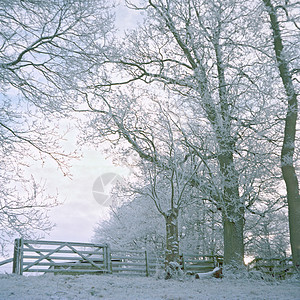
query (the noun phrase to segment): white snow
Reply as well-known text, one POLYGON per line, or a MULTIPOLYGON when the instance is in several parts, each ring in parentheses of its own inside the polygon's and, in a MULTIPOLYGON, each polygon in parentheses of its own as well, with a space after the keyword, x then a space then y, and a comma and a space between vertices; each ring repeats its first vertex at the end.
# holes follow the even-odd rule
POLYGON ((27 276, 7 275, 0 275, 0 299, 32 300, 51 299, 55 300, 74 299, 114 299, 118 300, 133 299, 167 299, 172 300, 201 299, 228 299, 232 300, 237 299, 276 299, 293 300, 300 299, 300 281, 283 281, 267 282, 262 280, 246 279, 236 279, 228 278, 218 279, 214 278, 199 280, 192 277, 181 280, 183 281, 158 279, 151 277, 145 277, 109 275, 82 275, 78 276, 56 275, 27 276))

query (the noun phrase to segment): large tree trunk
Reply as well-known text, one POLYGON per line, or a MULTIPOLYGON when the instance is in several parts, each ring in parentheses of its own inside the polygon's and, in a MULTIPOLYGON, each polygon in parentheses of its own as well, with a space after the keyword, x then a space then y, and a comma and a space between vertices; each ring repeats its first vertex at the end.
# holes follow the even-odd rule
POLYGON ((297 122, 298 108, 297 95, 294 88, 291 74, 288 65, 288 61, 283 52, 283 45, 280 28, 277 16, 276 11, 270 0, 263 0, 270 18, 271 27, 273 32, 273 40, 276 57, 280 74, 284 87, 287 96, 288 104, 285 122, 284 139, 281 154, 281 166, 283 178, 286 185, 288 205, 289 218, 290 240, 294 267, 300 272, 300 206, 299 185, 294 166, 293 159, 295 147, 296 123, 297 122))
POLYGON ((239 217, 241 216, 235 216, 229 217, 223 215, 224 237, 224 265, 230 265, 239 267, 244 266, 244 259, 243 261, 244 254, 243 231, 243 226, 244 220, 239 217), (233 217, 235 219, 233 222, 233 217))
POLYGON ((167 266, 170 262, 179 262, 179 249, 178 228, 178 214, 177 210, 173 209, 168 212, 165 216, 166 226, 166 247, 165 260, 167 266))
POLYGON ((235 147, 235 143, 231 135, 231 129, 230 100, 228 100, 227 87, 222 51, 222 47, 220 45, 220 37, 222 24, 219 23, 214 42, 214 48, 217 62, 218 80, 219 84, 218 88, 220 103, 220 113, 218 118, 212 121, 215 131, 219 147, 219 152, 218 159, 223 182, 223 189, 222 210, 224 237, 224 264, 238 267, 242 267, 244 264, 244 239, 243 235, 244 229, 244 203, 242 203, 239 194, 239 177, 235 168, 233 155, 235 147))
POLYGON ((290 239, 292 254, 294 268, 300 273, 300 204, 299 189, 298 180, 296 176, 294 167, 288 166, 282 166, 282 171, 284 179, 286 184, 288 205, 289 221, 290 239))
POLYGON ((177 209, 173 209, 168 212, 169 213, 164 214, 166 225, 166 241, 165 262, 166 278, 170 278, 178 271, 178 267, 176 270, 176 266, 178 263, 178 266, 180 261, 179 254, 179 249, 178 226, 178 211, 177 209))
POLYGON ((219 157, 220 169, 223 176, 224 183, 222 212, 224 232, 224 264, 239 267, 244 266, 244 238, 243 234, 244 230, 244 206, 239 196, 239 189, 238 176, 233 163, 233 153, 229 153, 224 155, 221 154, 219 157))

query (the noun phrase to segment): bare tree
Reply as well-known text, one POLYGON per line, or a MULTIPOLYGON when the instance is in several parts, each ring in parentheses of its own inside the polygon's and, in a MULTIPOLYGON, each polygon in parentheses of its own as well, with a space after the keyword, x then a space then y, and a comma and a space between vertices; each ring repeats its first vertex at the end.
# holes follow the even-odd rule
POLYGON ((191 153, 187 147, 182 144, 182 136, 177 127, 181 117, 176 114, 178 110, 174 101, 159 102, 156 93, 146 89, 142 92, 125 87, 124 89, 120 88, 101 97, 103 101, 99 101, 99 94, 89 95, 87 101, 88 107, 87 111, 91 119, 87 134, 85 138, 93 143, 106 141, 110 141, 109 153, 124 164, 131 167, 135 174, 132 187, 130 189, 134 194, 138 194, 151 199, 158 212, 164 217, 166 228, 165 252, 166 268, 171 264, 179 262, 179 251, 178 218, 183 207, 192 204, 188 195, 191 193, 193 180, 198 176, 201 160, 191 153))
POLYGON ((159 213, 164 217, 166 226, 165 257, 166 266, 167 268, 173 263, 179 263, 179 238, 178 219, 184 205, 193 204, 190 198, 191 192, 191 183, 194 177, 198 172, 199 166, 191 158, 185 158, 185 155, 181 155, 174 149, 169 153, 172 155, 169 159, 168 164, 171 167, 167 170, 161 169, 155 164, 148 165, 147 163, 144 163, 144 170, 142 174, 146 179, 145 181, 146 185, 141 188, 135 190, 136 192, 152 199, 159 213))
POLYGON ((261 216, 253 215, 249 216, 247 224, 245 242, 245 248, 248 255, 251 256, 267 258, 286 258, 290 250, 289 243, 288 225, 287 218, 288 220, 286 209, 277 211, 269 209, 269 211, 261 216))
MULTIPOLYGON (((294 164, 294 159, 296 136, 296 130, 298 114, 298 105, 296 84, 297 80, 293 81, 293 74, 299 73, 299 68, 291 70, 290 64, 295 60, 299 62, 299 56, 294 48, 292 52, 287 51, 285 44, 292 36, 286 37, 286 41, 281 29, 280 12, 284 14, 284 22, 288 22, 290 26, 294 27, 298 34, 300 29, 299 21, 291 16, 291 11, 299 9, 299 3, 287 1, 283 4, 279 5, 274 4, 269 0, 263 0, 269 19, 273 36, 273 43, 277 65, 287 99, 287 106, 285 120, 284 136, 281 154, 281 168, 284 181, 286 185, 288 205, 289 219, 290 239, 294 266, 299 272, 300 266, 300 235, 299 231, 300 225, 300 206, 299 185, 297 175, 294 164)), ((299 45, 299 40, 294 42, 299 45)))
MULTIPOLYGON (((282 110, 280 104, 275 103, 269 93, 271 89, 266 83, 267 68, 261 69, 261 55, 254 37, 258 27, 251 24, 257 18, 256 3, 246 8, 243 1, 173 1, 144 1, 144 7, 138 7, 128 2, 131 8, 145 11, 147 16, 143 25, 138 29, 129 33, 120 46, 119 56, 108 56, 107 74, 99 77, 86 93, 88 109, 102 116, 102 121, 96 118, 90 123, 91 131, 93 126, 99 129, 98 133, 110 140, 115 145, 122 140, 126 141, 142 159, 154 163, 160 167, 164 166, 155 152, 151 152, 155 138, 155 121, 149 117, 155 115, 149 102, 153 99, 158 103, 166 102, 167 110, 180 117, 173 122, 177 127, 177 132, 183 145, 201 161, 206 163, 207 175, 211 180, 205 187, 201 186, 200 193, 208 195, 209 201, 213 202, 223 215, 225 264, 243 265, 244 249, 243 231, 245 210, 250 209, 257 198, 248 196, 259 190, 258 179, 262 172, 252 171, 259 160, 259 168, 273 172, 262 161, 267 158, 268 162, 276 161, 277 137, 274 128, 281 128, 276 114, 282 110), (259 154, 262 142, 268 143, 269 152, 259 154), (244 178, 250 175, 252 180, 244 178), (247 170, 247 163, 252 165, 247 170), (137 109, 142 109, 142 114, 137 109)), ((89 136, 95 139, 95 132, 89 136)), ((193 186, 197 186, 196 179, 193 186)))
POLYGON ((56 205, 57 201, 43 194, 43 185, 35 181, 28 172, 32 160, 38 160, 42 162, 47 158, 53 159, 64 174, 68 173, 67 162, 71 155, 61 148, 66 126, 60 121, 61 117, 66 117, 65 108, 69 100, 77 96, 74 87, 83 80, 85 72, 93 67, 94 61, 91 57, 98 60, 105 45, 106 37, 112 28, 105 1, 58 0, 48 1, 13 0, 0 2, 0 136, 1 144, 0 148, 1 162, 0 178, 1 186, 0 213, 1 234, 0 243, 4 246, 7 236, 11 237, 14 232, 20 235, 30 234, 30 229, 50 229, 45 208, 56 205), (92 46, 99 51, 92 53, 92 46))

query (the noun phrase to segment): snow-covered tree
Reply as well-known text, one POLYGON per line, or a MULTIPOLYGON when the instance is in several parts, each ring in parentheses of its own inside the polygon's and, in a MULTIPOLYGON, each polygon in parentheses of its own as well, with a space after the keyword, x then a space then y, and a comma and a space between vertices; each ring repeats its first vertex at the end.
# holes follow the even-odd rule
POLYGON ((24 236, 32 234, 33 229, 45 230, 51 227, 43 209, 56 204, 56 199, 43 194, 44 186, 33 179, 27 167, 35 160, 43 161, 48 157, 54 160, 64 173, 68 173, 66 165, 69 156, 68 152, 62 149, 62 141, 65 130, 59 120, 61 116, 66 117, 64 109, 69 99, 77 96, 74 87, 84 80, 84 74, 91 69, 95 58, 99 62, 100 49, 105 49, 106 37, 112 28, 110 18, 105 1, 58 0, 42 1, 18 0, 0 1, 0 145, 0 183, 1 187, 0 198, 0 244, 3 245, 15 233, 24 236), (94 53, 92 49, 97 47, 99 54, 94 53))
POLYGON ((167 267, 171 263, 179 263, 179 237, 178 218, 183 206, 187 206, 192 203, 191 195, 192 187, 192 182, 195 176, 197 176, 200 164, 195 161, 192 156, 185 155, 185 152, 180 151, 181 149, 176 148, 174 141, 170 141, 170 148, 168 152, 169 156, 165 157, 167 169, 159 167, 155 164, 147 162, 142 162, 141 174, 138 178, 144 178, 144 185, 140 187, 141 180, 138 180, 138 186, 133 189, 134 192, 150 198, 152 199, 154 204, 158 211, 165 219, 166 236, 165 247, 165 259, 167 267))
MULTIPOLYGON (((134 250, 146 249, 153 253, 160 255, 164 253, 166 244, 166 236, 165 221, 163 217, 156 208, 151 197, 145 197, 145 195, 133 194, 125 194, 120 191, 113 197, 120 200, 114 201, 110 209, 110 216, 108 220, 100 221, 95 229, 93 240, 98 243, 108 242, 114 248, 124 248, 134 250), (126 197, 127 201, 119 201, 126 197)), ((211 210, 215 208, 208 209, 208 205, 203 205, 199 199, 194 201, 181 209, 178 218, 179 247, 180 253, 198 253, 203 255, 207 254, 212 255, 222 254, 222 225, 220 215, 216 217, 216 212, 211 210)))
MULTIPOLYGON (((157 210, 153 203, 152 199, 139 195, 134 195, 133 198, 118 204, 113 204, 110 209, 110 216, 108 220, 100 221, 94 231, 94 235, 93 240, 98 243, 108 242, 112 248, 122 249, 137 250, 145 249, 152 252, 162 254, 165 248, 165 229, 164 220, 157 210)), ((120 195, 124 200, 125 194, 119 194, 118 199, 120 195)))
POLYGON ((294 160, 296 143, 296 130, 298 118, 298 108, 299 82, 299 41, 299 34, 300 28, 299 11, 300 7, 298 1, 279 1, 263 0, 269 20, 273 37, 272 43, 274 48, 275 56, 275 60, 274 64, 278 69, 279 74, 282 81, 282 85, 281 89, 285 92, 287 104, 285 122, 284 136, 281 153, 281 167, 282 173, 286 186, 288 204, 290 239, 294 266, 300 273, 300 235, 299 231, 300 221, 300 200, 298 175, 295 166, 296 164, 294 160))
MULTIPOLYGON (((165 222, 164 218, 155 207, 152 199, 145 194, 134 194, 125 189, 129 184, 127 181, 122 188, 118 185, 113 196, 114 201, 110 209, 110 216, 108 220, 100 221, 95 230, 93 240, 98 243, 108 242, 113 248, 137 250, 145 249, 157 255, 164 253, 166 244, 166 237, 165 222)), ((178 225, 179 249, 180 253, 197 253, 201 255, 223 255, 223 236, 221 213, 211 202, 197 198, 197 196, 192 194, 187 204, 182 207, 178 216, 178 225)), ((288 238, 288 229, 286 207, 281 208, 282 202, 276 205, 274 199, 268 199, 269 201, 260 201, 260 208, 252 208, 257 210, 255 214, 248 212, 246 216, 247 220, 245 228, 245 254, 248 256, 270 258, 286 257, 290 253, 288 238)))
POLYGON ((258 217, 253 215, 248 217, 248 225, 246 226, 246 230, 245 245, 246 253, 250 256, 266 258, 283 258, 288 256, 290 251, 289 243, 288 226, 286 209, 274 212, 270 211, 263 215, 258 217))
POLYGON ((244 241, 243 237, 245 210, 251 209, 262 188, 267 186, 267 181, 276 180, 278 169, 272 167, 278 163, 278 133, 282 124, 278 119, 282 113, 282 105, 273 99, 274 92, 268 84, 268 73, 273 70, 266 57, 262 55, 260 47, 264 40, 263 35, 264 25, 257 16, 261 13, 262 9, 256 1, 250 4, 246 1, 179 1, 148 0, 138 7, 128 1, 130 7, 144 11, 146 15, 143 25, 129 33, 119 47, 118 55, 108 56, 107 73, 102 73, 90 87, 86 100, 92 116, 86 137, 95 141, 98 135, 116 145, 115 155, 126 160, 135 153, 143 160, 164 169, 166 165, 156 153, 162 154, 166 148, 156 146, 156 134, 160 137, 168 134, 164 125, 158 121, 162 111, 156 108, 162 106, 171 116, 172 121, 176 128, 176 134, 187 154, 192 155, 205 166, 205 186, 199 178, 194 178, 192 186, 198 189, 200 198, 204 197, 216 206, 218 211, 222 212, 224 231, 224 249, 225 263, 243 265, 244 241))

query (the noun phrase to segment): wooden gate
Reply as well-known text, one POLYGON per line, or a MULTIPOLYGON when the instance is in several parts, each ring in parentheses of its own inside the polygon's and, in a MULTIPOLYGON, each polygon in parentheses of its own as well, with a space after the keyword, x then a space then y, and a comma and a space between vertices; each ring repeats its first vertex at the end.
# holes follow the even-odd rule
POLYGON ((22 275, 25 272, 48 272, 66 274, 93 273, 111 273, 110 254, 110 247, 106 244, 99 244, 85 243, 50 241, 42 241, 30 240, 16 239, 14 247, 13 270, 13 273, 22 275))
POLYGON ((209 272, 213 270, 216 267, 222 267, 223 263, 223 258, 222 256, 210 255, 204 255, 188 253, 182 253, 181 257, 181 261, 182 269, 188 274, 192 274, 209 272))

